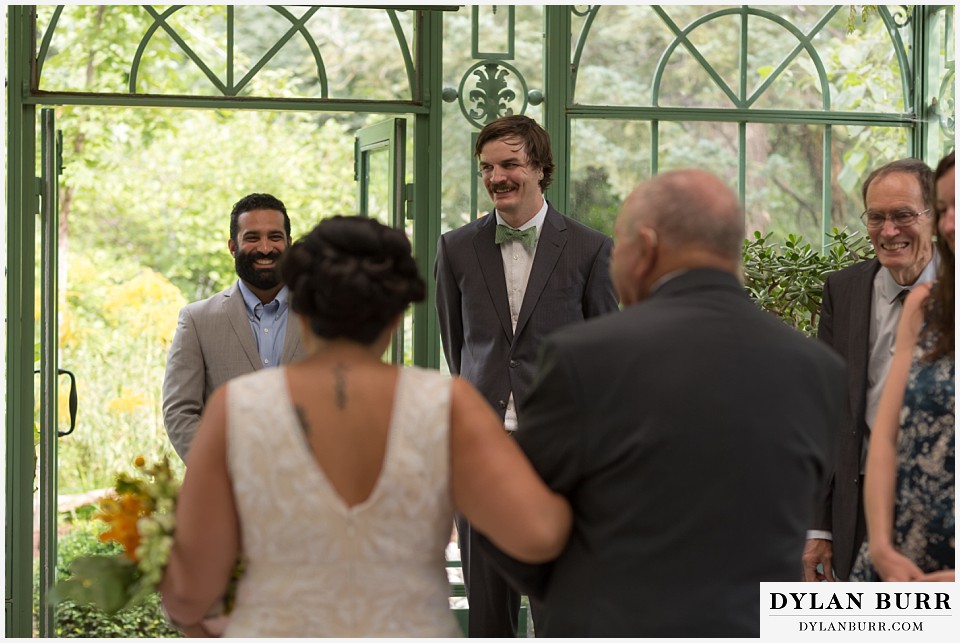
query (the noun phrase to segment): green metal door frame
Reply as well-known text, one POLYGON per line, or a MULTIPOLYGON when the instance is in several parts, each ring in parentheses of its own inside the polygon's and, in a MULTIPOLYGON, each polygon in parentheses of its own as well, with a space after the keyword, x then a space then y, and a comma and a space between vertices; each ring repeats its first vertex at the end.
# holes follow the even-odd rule
MULTIPOLYGON (((406 180, 406 121, 402 118, 394 118, 359 129, 355 136, 355 180, 358 186, 358 212, 361 216, 381 219, 381 223, 403 231, 406 226, 405 190, 406 180), (387 154, 387 210, 385 220, 370 211, 371 161, 374 154, 387 154)), ((406 320, 411 311, 404 314, 395 332, 389 348, 391 364, 404 364, 404 345, 406 320)))
POLYGON ((41 235, 41 270, 40 361, 39 365, 40 383, 39 505, 39 535, 40 573, 38 630, 40 638, 54 636, 54 610, 47 599, 56 581, 58 468, 57 449, 59 434, 57 425, 58 415, 58 377, 59 371, 58 346, 58 279, 59 177, 62 171, 62 138, 56 128, 54 108, 42 108, 41 113, 41 204, 40 213, 41 235))
POLYGON ((29 7, 9 6, 7 32, 8 43, 7 130, 7 301, 6 425, 5 526, 5 631, 8 636, 30 637, 32 633, 32 565, 34 457, 33 429, 34 409, 34 316, 35 216, 37 211, 35 106, 26 103, 31 77, 30 56, 23 53, 33 51, 33 33, 29 7))

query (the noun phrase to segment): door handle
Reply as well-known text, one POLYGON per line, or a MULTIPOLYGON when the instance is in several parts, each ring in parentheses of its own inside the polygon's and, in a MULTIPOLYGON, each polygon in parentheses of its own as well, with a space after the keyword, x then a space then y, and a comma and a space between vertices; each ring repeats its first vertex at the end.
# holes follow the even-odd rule
MULTIPOLYGON (((70 426, 69 431, 57 431, 58 437, 63 437, 70 434, 74 431, 76 424, 76 420, 78 401, 75 376, 72 372, 65 369, 58 369, 58 375, 68 375, 70 379, 71 384, 69 396, 70 426)), ((40 370, 36 369, 34 374, 39 374, 40 370)))

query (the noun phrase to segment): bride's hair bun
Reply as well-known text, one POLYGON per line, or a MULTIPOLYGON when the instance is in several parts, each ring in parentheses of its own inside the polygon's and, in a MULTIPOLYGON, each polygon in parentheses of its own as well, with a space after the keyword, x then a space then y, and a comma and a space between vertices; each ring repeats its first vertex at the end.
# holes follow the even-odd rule
POLYGON ((384 225, 373 219, 356 216, 334 216, 319 223, 314 229, 291 246, 281 263, 281 275, 290 291, 292 309, 309 320, 312 331, 322 338, 346 338, 366 344, 373 342, 379 335, 410 303, 423 301, 425 294, 425 284, 412 257, 410 242, 402 231, 384 225))

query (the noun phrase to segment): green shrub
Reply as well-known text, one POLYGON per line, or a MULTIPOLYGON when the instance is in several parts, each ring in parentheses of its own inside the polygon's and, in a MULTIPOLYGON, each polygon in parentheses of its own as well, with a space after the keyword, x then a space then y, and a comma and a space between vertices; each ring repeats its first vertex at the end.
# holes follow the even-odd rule
POLYGON ((754 238, 744 240, 744 281, 748 293, 760 307, 777 315, 786 322, 812 337, 816 333, 824 280, 828 274, 872 257, 874 253, 870 241, 858 232, 850 233, 833 228, 823 252, 817 251, 799 235, 790 235, 780 244, 770 243, 771 234, 754 233, 754 238))
MULTIPOLYGON (((153 595, 140 605, 111 616, 91 606, 79 605, 67 600, 56 607, 55 628, 56 637, 109 638, 181 638, 181 633, 167 623, 160 606, 158 595, 153 595)), ((68 577, 68 569, 71 562, 79 556, 120 553, 121 549, 117 543, 103 543, 96 539, 104 526, 98 521, 80 519, 74 522, 72 529, 58 542, 57 580, 68 577)))

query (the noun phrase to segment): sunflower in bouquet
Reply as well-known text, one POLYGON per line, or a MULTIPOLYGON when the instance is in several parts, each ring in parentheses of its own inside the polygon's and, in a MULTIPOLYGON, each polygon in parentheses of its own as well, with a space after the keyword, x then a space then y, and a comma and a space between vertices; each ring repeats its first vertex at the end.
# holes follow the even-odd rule
MULTIPOLYGON (((101 500, 94 518, 103 521, 107 527, 98 537, 102 542, 117 542, 122 548, 122 553, 113 555, 95 555, 78 557, 70 565, 68 578, 57 583, 51 598, 55 602, 70 600, 82 604, 91 604, 110 614, 135 606, 156 591, 164 572, 173 542, 176 502, 181 482, 174 476, 167 457, 149 466, 141 455, 135 459, 136 474, 119 473, 112 495, 101 500)), ((230 612, 236 581, 242 569, 238 562, 224 606, 226 612, 230 612)))

